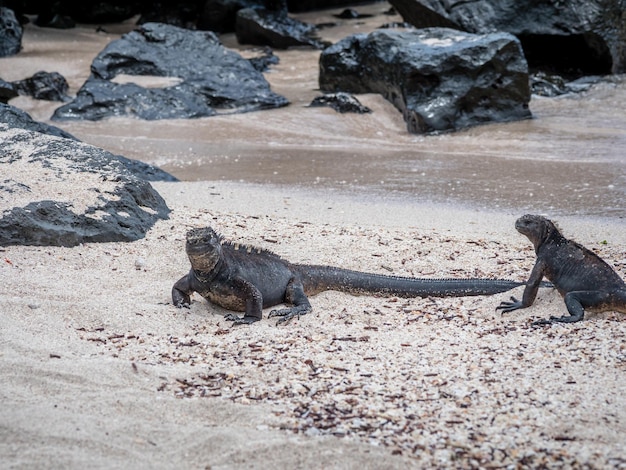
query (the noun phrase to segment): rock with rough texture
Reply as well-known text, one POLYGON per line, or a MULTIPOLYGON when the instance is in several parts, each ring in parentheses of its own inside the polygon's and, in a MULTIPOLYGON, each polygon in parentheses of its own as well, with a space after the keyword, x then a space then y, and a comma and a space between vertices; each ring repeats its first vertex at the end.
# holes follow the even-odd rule
POLYGON ((198 29, 214 31, 218 33, 234 32, 236 21, 238 11, 245 8, 263 8, 263 0, 207 0, 204 4, 203 8, 199 16, 197 25, 198 29))
POLYGON ((14 13, 11 9, 0 6, 0 57, 6 57, 20 53, 23 30, 14 13))
POLYGON ((340 113, 355 113, 360 114, 371 113, 371 109, 361 104, 358 99, 348 93, 342 92, 330 93, 314 98, 308 107, 329 107, 340 113))
POLYGON ((289 11, 296 12, 300 12, 314 10, 333 8, 354 5, 362 2, 356 2, 353 0, 288 0, 288 5, 289 11))
POLYGON ((74 0, 57 0, 45 2, 29 2, 25 9, 31 14, 38 14, 34 23, 41 27, 64 29, 73 28, 77 22, 98 24, 107 23, 114 23, 124 21, 139 12, 139 1, 116 0, 103 0, 78 2, 74 0))
POLYGON ((356 10, 352 8, 347 8, 338 14, 332 15, 335 17, 341 19, 353 20, 358 19, 363 19, 371 17, 373 15, 367 14, 362 14, 360 13, 356 10))
POLYGON ((36 73, 31 77, 21 80, 12 82, 19 94, 30 96, 36 99, 52 101, 67 101, 71 98, 68 96, 69 86, 65 78, 57 72, 47 72, 41 71, 36 73))
POLYGON ((94 60, 91 66, 92 74, 78 92, 75 100, 57 109, 52 119, 75 119, 98 120, 112 116, 128 115, 148 120, 175 118, 191 118, 239 112, 247 112, 284 106, 289 103, 284 97, 272 92, 267 81, 248 61, 235 52, 225 48, 212 32, 192 31, 165 24, 148 23, 110 43, 94 60), (120 83, 113 80, 119 75, 167 77, 175 79, 175 83, 158 88, 147 88, 131 81, 120 83))
MULTIPOLYGON (((0 104, 0 123, 4 123, 10 128, 18 128, 73 140, 78 140, 72 135, 60 128, 33 120, 29 114, 19 109, 9 105, 0 104)), ((136 160, 129 159, 119 155, 114 155, 113 158, 117 159, 122 165, 136 177, 149 181, 167 181, 171 182, 178 181, 177 178, 155 166, 136 160)))
POLYGON ((80 2, 73 0, 63 0, 61 13, 66 14, 78 22, 96 24, 121 22, 137 14, 139 10, 140 1, 116 0, 104 0, 80 2))
POLYGON ((236 23, 236 34, 238 42, 242 44, 266 45, 280 49, 284 49, 294 46, 309 46, 321 49, 326 45, 317 38, 317 28, 313 25, 291 18, 283 11, 272 11, 265 9, 246 8, 238 11, 236 23))
POLYGON ((10 128, 18 128, 37 132, 68 139, 77 140, 73 135, 55 126, 50 125, 33 120, 29 114, 22 110, 7 104, 0 104, 0 124, 5 124, 10 128))
POLYGON ((280 60, 278 56, 274 55, 273 51, 270 47, 266 46, 260 55, 248 59, 255 69, 261 72, 265 72, 269 70, 270 66, 278 64, 280 60))
POLYGON ((169 209, 161 197, 148 182, 132 175, 115 156, 101 149, 72 140, 55 137, 31 131, 0 125, 0 209, 0 246, 17 245, 40 245, 72 246, 88 242, 132 241, 142 238, 158 219, 168 219, 169 209))
POLYGON ((322 90, 332 92, 342 91, 354 93, 380 93, 403 113, 409 132, 426 133, 455 130, 483 123, 525 119, 531 116, 528 106, 530 95, 527 66, 518 40, 510 34, 500 33, 479 36, 445 28, 431 28, 411 31, 379 30, 368 35, 361 34, 348 37, 323 51, 320 57, 319 85, 322 90))
POLYGON ((16 89, 14 84, 0 79, 0 103, 6 104, 9 100, 18 96, 18 93, 16 89))
POLYGON ((44 9, 37 17, 35 20, 35 24, 40 27, 43 27, 57 29, 70 29, 75 27, 76 23, 71 16, 55 13, 55 9, 44 9))
POLYGON ((162 23, 190 29, 196 29, 199 17, 201 16, 203 5, 203 1, 190 0, 174 1, 143 2, 140 8, 141 15, 136 24, 157 23, 162 23))
POLYGON ((534 68, 545 69, 572 76, 626 72, 626 3, 622 0, 572 0, 564 2, 551 0, 477 0, 473 1, 457 0, 389 0, 406 21, 420 28, 436 26, 450 27, 474 33, 508 32, 517 36, 521 41, 529 64, 534 68))

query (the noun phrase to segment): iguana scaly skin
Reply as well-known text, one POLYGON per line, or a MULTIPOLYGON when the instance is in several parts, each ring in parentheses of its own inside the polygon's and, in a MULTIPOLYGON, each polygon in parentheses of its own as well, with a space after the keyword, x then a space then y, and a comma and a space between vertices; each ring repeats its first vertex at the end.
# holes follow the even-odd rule
POLYGON ((612 310, 626 313, 626 285, 616 272, 596 254, 579 244, 564 237, 551 220, 535 215, 525 215, 516 221, 515 227, 522 234, 528 237, 533 244, 537 255, 537 259, 529 278, 521 301, 512 296, 510 301, 504 301, 497 308, 504 313, 528 307, 534 302, 540 282, 544 276, 552 282, 564 299, 569 315, 560 317, 552 317, 548 320, 541 320, 533 323, 539 325, 561 322, 569 323, 583 320, 585 310, 596 311, 605 311, 612 310))
POLYGON ((294 305, 289 308, 271 311, 268 317, 279 316, 278 324, 310 312, 312 308, 307 296, 327 290, 335 290, 353 294, 376 294, 402 297, 453 296, 489 295, 507 291, 525 283, 507 280, 491 279, 430 279, 398 277, 364 273, 334 267, 298 264, 292 264, 272 252, 225 241, 209 227, 189 230, 186 239, 186 251, 191 263, 191 271, 172 286, 172 303, 178 307, 189 306, 191 293, 196 292, 211 302, 229 310, 245 312, 243 318, 229 313, 225 318, 237 324, 254 323, 262 318, 262 309, 284 303, 294 305))

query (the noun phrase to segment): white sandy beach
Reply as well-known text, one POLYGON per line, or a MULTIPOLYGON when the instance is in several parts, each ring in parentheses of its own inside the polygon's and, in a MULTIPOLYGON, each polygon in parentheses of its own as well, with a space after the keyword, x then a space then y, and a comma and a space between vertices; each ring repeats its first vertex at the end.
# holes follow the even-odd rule
MULTIPOLYGON (((530 242, 512 226, 525 207, 537 208, 557 221, 566 235, 594 250, 626 278, 625 127, 626 86, 623 77, 602 83, 587 94, 532 100, 533 120, 479 127, 454 134, 427 137, 408 134, 401 114, 379 95, 358 97, 375 111, 369 115, 340 115, 329 109, 305 107, 317 93, 317 51, 295 49, 276 52, 282 61, 266 74, 274 90, 289 98, 293 105, 278 110, 203 119, 148 122, 123 117, 99 122, 52 122, 88 143, 163 167, 189 182, 153 184, 172 210, 169 220, 159 221, 144 239, 131 243, 86 244, 75 248, 0 246, 0 469, 167 468, 196 469, 255 468, 300 469, 439 468, 626 468, 626 315, 612 312, 588 315, 582 323, 531 328, 532 320, 566 313, 562 299, 554 290, 542 289, 534 306, 501 317, 494 307, 523 289, 488 297, 400 300, 326 292, 311 298, 314 312, 279 328, 272 319, 232 329, 223 312, 196 295, 190 310, 173 308, 169 290, 190 269, 183 247, 187 228, 210 225, 229 239, 270 249, 294 262, 329 264, 376 273, 430 277, 501 277, 526 281, 535 258, 530 242)), ((2 79, 20 80, 42 69, 62 72, 74 94, 89 74, 90 61, 106 44, 133 27, 131 23, 96 32, 93 25, 62 31, 26 26, 23 53, 0 61, 2 79)), ((378 1, 362 10, 379 16, 322 31, 331 41, 397 19, 383 14, 390 6, 378 1)), ((20 97, 10 102, 47 123, 57 104, 20 97)), ((336 21, 332 12, 299 15, 311 22, 336 21)), ((225 36, 225 44, 236 48, 234 35, 225 36)), ((61 195, 80 205, 80 195, 61 195)))
MULTIPOLYGON (((503 317, 493 310, 509 293, 490 297, 405 300, 351 296, 330 291, 311 298, 315 312, 280 328, 267 318, 251 326, 230 328, 219 310, 196 295, 191 310, 178 310, 170 304, 170 286, 189 269, 182 244, 187 227, 210 225, 231 239, 266 247, 293 261, 334 264, 367 271, 420 276, 498 276, 524 280, 535 259, 529 243, 512 228, 516 214, 482 212, 416 204, 360 203, 339 196, 221 183, 155 183, 173 211, 170 220, 159 222, 145 239, 132 243, 92 244, 72 248, 12 247, 0 249, 0 339, 1 376, 0 451, 4 468, 346 468, 469 467, 529 466, 615 468, 625 465, 626 401, 624 390, 626 317, 617 313, 590 314, 582 323, 533 329, 530 320, 565 313, 559 294, 543 289, 533 308, 503 317)), ((599 253, 625 275, 626 234, 621 221, 561 218, 562 230, 599 253)))

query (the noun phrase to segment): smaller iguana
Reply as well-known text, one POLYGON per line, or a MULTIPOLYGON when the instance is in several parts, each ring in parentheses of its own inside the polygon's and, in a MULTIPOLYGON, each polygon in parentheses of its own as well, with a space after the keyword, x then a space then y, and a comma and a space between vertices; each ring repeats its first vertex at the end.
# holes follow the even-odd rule
POLYGON ((559 231, 553 222, 543 217, 535 215, 524 215, 516 221, 515 226, 520 233, 528 237, 533 244, 537 255, 537 259, 529 278, 521 301, 512 296, 510 301, 503 301, 497 308, 504 313, 528 307, 534 302, 541 281, 544 276, 552 282, 564 299, 569 315, 560 317, 552 317, 548 320, 539 320, 533 324, 542 325, 558 322, 572 323, 583 320, 585 310, 597 312, 611 310, 626 313, 626 284, 614 270, 596 254, 579 244, 564 237, 559 231))
POLYGON ((307 296, 327 290, 334 290, 355 294, 378 294, 405 297, 490 295, 507 291, 526 283, 496 279, 431 279, 399 277, 365 273, 333 267, 290 263, 272 252, 225 241, 209 227, 192 229, 188 232, 186 238, 186 252, 191 263, 191 271, 172 286, 172 303, 178 307, 189 306, 191 293, 196 292, 211 302, 230 310, 245 312, 243 318, 229 313, 225 318, 237 324, 254 323, 262 318, 262 309, 284 303, 294 305, 289 308, 271 311, 269 316, 279 316, 278 324, 309 312, 312 308, 307 296))

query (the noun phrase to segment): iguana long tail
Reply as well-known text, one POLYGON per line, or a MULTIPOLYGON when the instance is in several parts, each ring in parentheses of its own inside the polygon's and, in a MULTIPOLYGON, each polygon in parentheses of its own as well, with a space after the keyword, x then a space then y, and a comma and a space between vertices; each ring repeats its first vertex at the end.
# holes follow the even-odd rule
POLYGON ((527 283, 501 279, 487 279, 483 278, 465 279, 458 279, 446 278, 442 279, 422 278, 415 278, 381 275, 328 267, 308 265, 298 269, 306 294, 313 294, 328 290, 335 290, 356 295, 363 294, 377 294, 397 296, 405 298, 422 297, 452 297, 486 295, 501 293, 526 284, 527 283))

